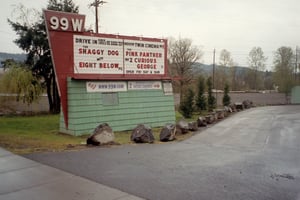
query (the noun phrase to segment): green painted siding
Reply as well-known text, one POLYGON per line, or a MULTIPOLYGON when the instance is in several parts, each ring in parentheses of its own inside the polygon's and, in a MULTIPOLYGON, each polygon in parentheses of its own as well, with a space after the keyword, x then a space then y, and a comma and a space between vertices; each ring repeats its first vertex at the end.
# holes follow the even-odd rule
POLYGON ((294 86, 296 87, 292 88, 291 97, 291 103, 294 104, 300 104, 300 86, 294 86))
POLYGON ((174 123, 175 121, 174 99, 172 95, 164 95, 163 90, 129 90, 126 92, 118 92, 118 97, 119 105, 103 105, 102 97, 102 93, 87 93, 86 88, 86 82, 82 80, 74 80, 68 79, 68 103, 69 125, 67 130, 64 124, 63 114, 61 114, 60 127, 60 131, 66 133, 75 135, 90 134, 99 123, 107 122, 112 127, 114 131, 131 130, 137 125, 141 123, 145 123, 153 127, 163 126, 167 123, 174 123))

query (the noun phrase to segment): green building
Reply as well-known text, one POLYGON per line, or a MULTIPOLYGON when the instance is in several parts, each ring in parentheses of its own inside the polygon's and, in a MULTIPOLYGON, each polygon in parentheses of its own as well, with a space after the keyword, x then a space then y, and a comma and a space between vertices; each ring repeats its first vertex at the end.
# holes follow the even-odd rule
POLYGON ((300 86, 296 86, 292 88, 291 95, 291 104, 300 104, 300 86))
POLYGON ((138 124, 143 123, 155 127, 163 126, 167 123, 175 123, 175 115, 174 100, 172 90, 172 86, 170 82, 158 81, 94 81, 76 80, 69 78, 67 79, 68 103, 68 127, 66 128, 63 114, 61 114, 60 123, 60 132, 66 133, 78 136, 81 135, 91 133, 95 127, 101 123, 108 123, 114 131, 132 130, 138 124), (110 85, 115 88, 119 86, 125 86, 119 89, 108 89, 104 87, 110 85), (88 86, 95 86, 94 90, 88 86), (112 92, 106 92, 105 90, 110 91, 112 92))

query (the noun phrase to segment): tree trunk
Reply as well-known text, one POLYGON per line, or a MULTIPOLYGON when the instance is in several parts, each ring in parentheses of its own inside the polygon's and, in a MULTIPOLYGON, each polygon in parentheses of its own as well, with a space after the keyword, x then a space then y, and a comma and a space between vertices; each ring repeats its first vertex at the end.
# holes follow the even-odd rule
POLYGON ((53 109, 53 101, 51 91, 51 78, 48 78, 44 77, 45 79, 46 84, 46 88, 48 100, 49 108, 49 112, 52 113, 53 109))
POLYGON ((254 87, 255 91, 257 91, 257 69, 255 69, 255 74, 254 87))
POLYGON ((49 112, 55 114, 60 113, 60 99, 57 86, 56 83, 54 74, 51 74, 50 77, 43 77, 45 78, 47 94, 49 107, 49 112))
POLYGON ((180 92, 180 101, 179 103, 180 105, 184 97, 184 87, 183 89, 184 85, 184 83, 181 79, 179 82, 180 92))
POLYGON ((60 99, 58 91, 58 88, 56 84, 56 80, 54 75, 53 74, 52 83, 52 87, 53 103, 53 109, 52 113, 60 113, 60 99))

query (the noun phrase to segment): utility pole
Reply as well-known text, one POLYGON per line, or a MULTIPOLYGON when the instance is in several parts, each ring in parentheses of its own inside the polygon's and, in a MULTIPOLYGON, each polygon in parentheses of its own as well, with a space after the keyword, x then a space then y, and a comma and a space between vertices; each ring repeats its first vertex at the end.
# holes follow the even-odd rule
POLYGON ((95 2, 91 3, 90 6, 94 6, 95 8, 95 32, 98 33, 99 33, 98 26, 98 22, 99 24, 98 19, 98 7, 103 4, 108 2, 101 0, 95 0, 95 2))
POLYGON ((215 55, 216 51, 214 47, 213 56, 213 79, 212 77, 213 81, 213 88, 215 89, 216 101, 216 106, 217 104, 217 90, 215 86, 215 55))
POLYGON ((214 83, 215 69, 215 48, 213 51, 213 72, 212 76, 213 82, 213 87, 214 89, 214 85, 215 81, 214 83))
POLYGON ((297 74, 298 68, 297 70, 298 66, 298 46, 296 46, 296 50, 295 55, 296 55, 295 58, 296 56, 295 65, 295 81, 297 81, 297 77, 298 73, 297 74))

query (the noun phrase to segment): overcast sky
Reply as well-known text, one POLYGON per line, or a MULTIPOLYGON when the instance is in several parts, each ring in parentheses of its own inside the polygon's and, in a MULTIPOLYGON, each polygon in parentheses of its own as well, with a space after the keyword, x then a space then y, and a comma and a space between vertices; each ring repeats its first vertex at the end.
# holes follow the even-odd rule
MULTIPOLYGON (((105 0, 109 2, 101 6, 99 12, 100 32, 106 33, 150 37, 166 38, 171 37, 180 38, 188 38, 192 39, 194 45, 199 47, 205 53, 201 61, 207 64, 211 64, 213 59, 213 49, 216 49, 218 63, 218 55, 222 49, 226 49, 231 52, 234 61, 242 66, 247 66, 247 56, 252 47, 257 46, 261 47, 268 58, 267 65, 270 70, 273 60, 273 54, 276 49, 282 46, 289 46, 295 49, 297 45, 300 46, 300 0, 125 0, 105 0)), ((22 3, 28 8, 32 8, 41 9, 46 7, 48 0, 2 0, 0 9, 1 21, 0 34, 1 38, 0 43, 0 51, 16 53, 22 52, 13 42, 16 36, 7 22, 7 18, 11 18, 13 9, 12 5, 22 3)), ((93 1, 73 0, 79 7, 80 13, 86 15, 86 26, 94 29, 95 24, 94 15, 95 13, 93 8, 89 8, 88 4, 93 1)))

